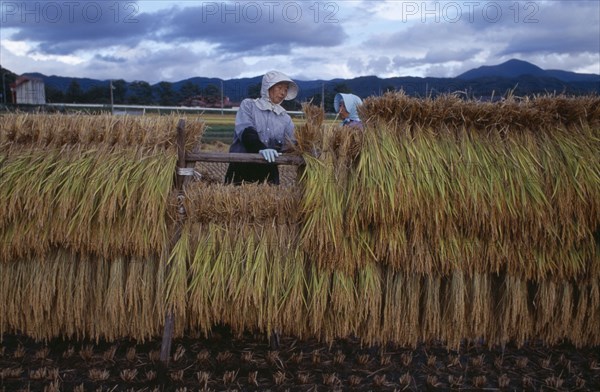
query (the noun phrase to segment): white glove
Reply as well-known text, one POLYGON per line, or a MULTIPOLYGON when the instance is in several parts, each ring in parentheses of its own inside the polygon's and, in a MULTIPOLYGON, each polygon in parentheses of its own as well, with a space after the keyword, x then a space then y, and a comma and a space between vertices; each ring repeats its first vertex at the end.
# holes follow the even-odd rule
POLYGON ((280 153, 278 152, 274 149, 262 149, 264 150, 259 150, 259 152, 267 161, 271 163, 274 162, 276 157, 280 156, 280 153))

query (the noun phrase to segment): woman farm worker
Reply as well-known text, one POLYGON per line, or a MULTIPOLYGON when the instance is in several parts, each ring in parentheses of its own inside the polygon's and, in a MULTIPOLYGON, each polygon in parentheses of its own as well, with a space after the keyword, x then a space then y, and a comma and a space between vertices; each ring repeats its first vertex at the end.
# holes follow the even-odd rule
MULTIPOLYGON (((269 71, 262 77, 261 98, 255 99, 246 98, 242 101, 236 116, 234 139, 229 151, 233 153, 260 153, 269 162, 273 162, 287 146, 295 143, 294 126, 290 116, 280 104, 284 100, 292 100, 297 96, 298 90, 297 84, 285 74, 277 71, 269 71)), ((271 184, 279 184, 279 172, 276 164, 243 163, 230 163, 225 178, 226 183, 240 184, 244 182, 261 182, 266 181, 271 184)))
POLYGON ((361 98, 353 94, 337 93, 334 99, 334 108, 336 112, 342 119, 342 125, 347 126, 354 127, 362 129, 363 125, 358 115, 357 107, 362 104, 361 98))

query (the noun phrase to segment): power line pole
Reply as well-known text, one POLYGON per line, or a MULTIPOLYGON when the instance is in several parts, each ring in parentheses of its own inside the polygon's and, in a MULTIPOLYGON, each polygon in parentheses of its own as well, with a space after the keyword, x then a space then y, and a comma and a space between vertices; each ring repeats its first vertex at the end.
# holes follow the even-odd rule
POLYGON ((2 80, 3 98, 3 103, 5 106, 7 101, 6 98, 6 86, 5 79, 6 73, 4 70, 2 73, 2 80))
POLYGON ((321 107, 324 111, 324 84, 325 84, 323 81, 322 86, 321 103, 321 107))
POLYGON ((223 84, 223 80, 221 80, 221 116, 223 116, 224 100, 223 84))
POLYGON ((110 92, 111 114, 114 114, 114 106, 113 91, 114 87, 113 86, 113 81, 111 78, 110 83, 110 92))

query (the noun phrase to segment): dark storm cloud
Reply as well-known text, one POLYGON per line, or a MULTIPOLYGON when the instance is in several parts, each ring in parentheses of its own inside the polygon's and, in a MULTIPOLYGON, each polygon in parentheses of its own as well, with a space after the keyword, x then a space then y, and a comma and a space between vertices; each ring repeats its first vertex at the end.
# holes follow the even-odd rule
POLYGON ((524 26, 519 30, 520 34, 514 34, 508 42, 507 46, 501 54, 554 53, 574 55, 580 53, 600 53, 600 2, 594 0, 593 2, 585 1, 541 3, 539 7, 538 24, 524 26))
POLYGON ((70 54, 78 50, 95 49, 118 44, 133 47, 150 32, 156 29, 155 20, 140 12, 138 4, 133 1, 87 1, 3 1, 0 5, 2 12, 2 27, 17 29, 13 35, 11 39, 38 42, 41 53, 64 55, 70 54))
POLYGON ((107 55, 103 55, 95 54, 94 59, 109 63, 113 63, 120 64, 127 62, 127 59, 126 59, 122 57, 118 57, 107 55))
POLYGON ((418 61, 419 65, 428 64, 440 64, 445 63, 451 61, 463 61, 475 57, 483 51, 481 49, 469 47, 455 47, 453 48, 449 48, 445 51, 431 51, 426 54, 424 58, 423 58, 418 61))
POLYGON ((407 29, 390 33, 376 35, 367 40, 363 45, 364 49, 373 48, 380 48, 383 50, 390 51, 396 55, 406 56, 406 53, 419 53, 419 58, 423 58, 422 52, 432 61, 436 62, 451 61, 458 61, 463 60, 465 55, 470 55, 480 50, 479 48, 473 47, 468 40, 472 35, 472 30, 467 26, 443 24, 422 24, 418 23, 407 29))
POLYGON ((292 2, 235 2, 230 4, 209 2, 205 2, 201 6, 182 9, 174 9, 163 15, 166 20, 163 39, 178 42, 203 41, 215 44, 220 51, 242 53, 263 54, 287 54, 292 47, 329 47, 339 45, 347 36, 339 23, 334 19, 328 20, 324 17, 319 18, 310 8, 310 3, 292 2))
POLYGON ((311 4, 299 2, 194 2, 195 6, 182 8, 178 7, 147 13, 135 1, 62 1, 54 2, 26 1, 2 2, 2 27, 17 29, 11 39, 38 42, 37 50, 43 53, 66 55, 80 50, 97 49, 118 45, 135 47, 142 41, 148 39, 163 43, 186 43, 200 41, 214 44, 219 51, 267 55, 289 53, 292 47, 325 47, 338 45, 347 37, 338 21, 333 17, 326 18, 326 14, 317 14, 311 4))
POLYGON ((449 61, 466 61, 482 51, 490 51, 493 57, 521 54, 565 54, 598 53, 600 49, 600 2, 595 1, 559 2, 462 2, 434 3, 426 12, 421 9, 422 15, 415 12, 411 23, 403 23, 397 31, 373 36, 365 42, 364 48, 379 48, 387 50, 396 50, 397 54, 407 57, 404 53, 420 53, 419 57, 411 61, 434 64, 449 61), (447 4, 454 4, 463 11, 471 11, 461 15, 443 8, 447 4))
POLYGON ((579 0, 577 1, 545 1, 507 2, 495 1, 481 2, 478 7, 473 6, 473 12, 466 18, 461 18, 461 23, 469 25, 475 35, 484 32, 495 34, 499 40, 505 37, 507 46, 501 54, 532 53, 545 53, 572 54, 584 52, 597 53, 600 49, 600 3, 596 0, 579 0))

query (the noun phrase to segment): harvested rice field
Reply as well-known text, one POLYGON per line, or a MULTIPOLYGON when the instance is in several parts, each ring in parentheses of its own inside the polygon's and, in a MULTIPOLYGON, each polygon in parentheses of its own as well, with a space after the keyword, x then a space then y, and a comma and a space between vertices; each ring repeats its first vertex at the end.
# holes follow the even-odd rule
POLYGON ((600 387, 600 349, 591 347, 576 349, 572 345, 564 344, 548 347, 539 342, 531 343, 519 348, 512 346, 488 348, 477 344, 465 344, 457 350, 451 349, 439 342, 422 343, 413 348, 392 345, 364 347, 353 338, 340 339, 326 345, 312 340, 300 340, 290 337, 281 337, 277 348, 271 347, 265 336, 249 334, 233 337, 227 328, 219 327, 208 336, 189 336, 174 340, 169 366, 162 366, 159 360, 160 340, 153 340, 143 343, 127 340, 110 342, 78 341, 58 339, 43 343, 34 341, 23 336, 8 335, 0 347, 0 391, 265 391, 435 391, 458 390, 517 391, 597 391, 600 387))
POLYGON ((297 144, 289 158, 302 166, 281 166, 282 185, 223 185, 225 164, 188 160, 204 151, 222 151, 226 144, 202 145, 206 124, 200 117, 12 114, 0 117, 0 391, 27 390, 109 391, 216 390, 600 390, 600 97, 510 97, 497 103, 468 101, 452 95, 418 100, 398 92, 366 99, 360 109, 366 130, 345 129, 329 123, 320 108, 304 105, 305 121, 297 126, 297 144))

